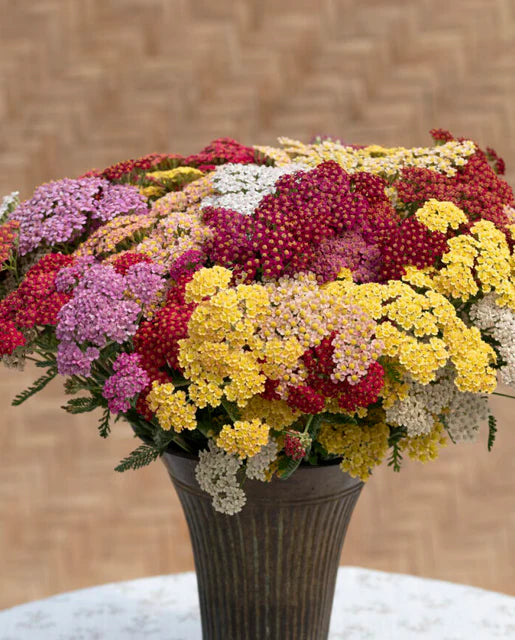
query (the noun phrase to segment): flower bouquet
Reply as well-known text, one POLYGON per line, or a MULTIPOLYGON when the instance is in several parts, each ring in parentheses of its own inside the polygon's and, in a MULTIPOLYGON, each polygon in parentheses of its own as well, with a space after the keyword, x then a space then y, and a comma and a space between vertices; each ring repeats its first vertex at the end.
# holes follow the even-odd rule
POLYGON ((382 460, 398 472, 404 456, 424 461, 435 459, 441 446, 475 439, 482 421, 488 419, 488 449, 493 443, 497 424, 487 405, 500 380, 510 385, 515 379, 515 214, 513 191, 502 178, 504 163, 490 148, 484 152, 473 142, 433 129, 433 146, 413 149, 349 145, 330 138, 317 138, 308 144, 281 137, 279 147, 247 147, 229 139, 218 139, 193 156, 155 154, 38 187, 31 198, 20 203, 15 194, 3 199, 0 221, 0 355, 7 366, 21 366, 28 359, 46 371, 32 386, 13 401, 19 405, 60 373, 70 398, 63 408, 72 414, 102 409, 99 432, 108 436, 112 417, 128 421, 141 443, 116 469, 135 469, 173 451, 195 459, 195 480, 221 514, 237 514, 245 506, 248 481, 275 482, 296 475, 300 468, 339 465, 348 476, 366 480, 382 460))

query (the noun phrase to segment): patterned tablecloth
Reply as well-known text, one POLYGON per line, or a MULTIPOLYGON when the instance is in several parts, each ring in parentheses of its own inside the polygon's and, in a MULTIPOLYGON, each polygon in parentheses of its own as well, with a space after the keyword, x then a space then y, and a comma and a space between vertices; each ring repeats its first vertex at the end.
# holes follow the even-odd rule
MULTIPOLYGON (((515 598, 471 587, 408 576, 348 567, 339 570, 330 638, 349 640, 493 640, 497 638, 515 639, 515 598)), ((195 573, 175 574, 106 585, 63 594, 19 606, 0 612, 0 640, 124 640, 148 638, 152 640, 201 640, 195 573)))

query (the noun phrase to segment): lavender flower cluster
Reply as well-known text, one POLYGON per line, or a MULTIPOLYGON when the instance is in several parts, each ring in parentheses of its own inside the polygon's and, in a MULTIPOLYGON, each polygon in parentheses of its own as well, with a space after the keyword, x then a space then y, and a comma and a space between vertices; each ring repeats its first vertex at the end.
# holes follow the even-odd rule
POLYGON ((138 321, 142 306, 153 299, 164 285, 164 280, 155 273, 152 264, 140 263, 129 268, 126 275, 119 274, 112 265, 100 264, 90 257, 80 258, 73 266, 61 270, 56 278, 56 287, 58 291, 67 291, 73 288, 73 298, 63 306, 59 313, 56 335, 59 341, 57 356, 58 370, 61 375, 90 375, 92 362, 98 358, 101 349, 110 341, 121 344, 134 334, 138 327, 138 321))
POLYGON ((114 374, 107 379, 104 385, 103 392, 103 397, 108 400, 108 407, 111 412, 116 413, 129 411, 130 405, 130 401, 134 396, 142 391, 150 382, 148 374, 139 365, 139 355, 134 353, 130 354, 125 353, 121 353, 117 358, 113 365, 114 374))
POLYGON ((98 225, 119 215, 128 214, 143 214, 148 213, 147 203, 136 187, 128 185, 115 185, 101 178, 83 178, 81 179, 65 179, 44 184, 37 188, 32 198, 21 203, 12 213, 11 219, 20 221, 19 254, 24 255, 43 244, 50 248, 56 245, 74 240, 84 232, 89 224, 98 225))

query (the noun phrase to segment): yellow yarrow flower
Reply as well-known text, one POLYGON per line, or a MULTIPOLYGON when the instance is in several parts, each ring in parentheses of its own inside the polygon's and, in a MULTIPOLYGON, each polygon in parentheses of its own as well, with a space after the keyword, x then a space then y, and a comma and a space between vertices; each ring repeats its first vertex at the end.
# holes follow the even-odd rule
POLYGON ((291 163, 290 156, 282 149, 268 146, 264 146, 254 145, 253 148, 257 151, 261 153, 268 158, 274 161, 275 166, 279 167, 287 165, 291 163))
POLYGON ((515 310, 515 289, 512 276, 512 267, 510 251, 504 233, 495 227, 491 221, 485 220, 479 220, 471 229, 474 235, 478 237, 479 253, 476 262, 476 271, 483 292, 487 293, 493 290, 500 295, 502 300, 501 304, 506 304, 515 310))
POLYGON ((195 416, 197 407, 188 401, 185 392, 180 390, 176 390, 172 383, 160 384, 154 380, 151 390, 146 399, 150 410, 155 413, 160 425, 163 430, 168 430, 172 429, 177 432, 181 432, 183 429, 192 430, 196 429, 197 425, 195 416))
POLYGON ((251 420, 259 418, 268 424, 273 430, 280 431, 288 427, 296 421, 302 415, 299 411, 291 409, 285 401, 281 400, 270 400, 257 396, 253 396, 241 411, 241 416, 243 420, 251 420))
POLYGON ((308 145, 289 138, 281 137, 279 141, 290 158, 312 167, 316 167, 323 162, 334 161, 341 165, 346 172, 353 173, 360 171, 364 171, 388 178, 393 178, 405 167, 419 167, 431 169, 450 176, 456 175, 459 166, 463 166, 469 157, 477 150, 472 141, 450 141, 434 147, 408 149, 401 147, 386 148, 379 145, 372 145, 362 148, 356 148, 340 144, 331 140, 325 140, 321 142, 308 145))
POLYGON ((460 391, 468 391, 474 393, 492 393, 497 385, 497 371, 490 366, 496 362, 495 350, 482 340, 480 330, 476 327, 468 327, 458 318, 453 318, 444 327, 444 338, 449 350, 450 356, 457 372, 455 383, 460 391))
POLYGON ((449 228, 458 229, 460 225, 468 221, 466 214, 453 203, 448 201, 441 201, 431 198, 420 208, 415 212, 415 217, 431 231, 437 231, 446 234, 449 228))
POLYGON ((413 266, 407 266, 405 269, 405 274, 402 278, 403 282, 407 283, 415 287, 432 289, 435 286, 431 277, 435 272, 434 268, 419 269, 413 266))
POLYGON ((292 369, 298 365, 298 361, 306 349, 295 336, 285 339, 273 338, 265 343, 264 352, 266 359, 262 366, 266 376, 272 379, 280 379, 285 369, 292 369))
POLYGON ((155 180, 162 184, 167 188, 192 182, 204 176, 203 172, 196 168, 190 167, 179 167, 169 170, 159 170, 146 173, 146 179, 155 180))
POLYGON ((382 405, 384 409, 388 409, 398 402, 400 402, 406 399, 409 393, 409 384, 405 379, 405 370, 395 360, 388 360, 385 369, 384 385, 380 392, 380 396, 383 400, 382 405), (389 375, 391 370, 393 375, 389 375))
POLYGON ((236 402, 240 407, 245 406, 249 399, 263 391, 266 378, 262 373, 263 341, 256 335, 261 323, 270 308, 267 290, 261 285, 240 285, 230 289, 231 271, 219 267, 197 271, 187 286, 187 298, 201 303, 195 308, 188 324, 188 338, 179 341, 179 363, 186 377, 191 380, 190 395, 201 409, 208 405, 215 407, 219 405, 224 394, 228 400, 236 402))
POLYGON ((235 421, 233 425, 225 424, 216 439, 216 444, 222 449, 230 454, 236 454, 242 459, 255 456, 260 451, 262 447, 268 443, 270 427, 259 419, 241 420, 235 421))
POLYGON ((432 277, 433 288, 447 297, 459 299, 465 302, 480 292, 487 293, 494 291, 498 294, 497 304, 515 309, 515 289, 513 273, 513 260, 504 233, 495 227, 491 221, 481 220, 471 227, 472 235, 460 235, 448 240, 449 251, 442 256, 442 261, 446 266, 432 277))
POLYGON ((358 477, 364 481, 368 480, 372 468, 380 464, 386 456, 388 449, 389 427, 381 421, 367 426, 360 426, 355 424, 335 425, 327 423, 323 423, 318 434, 317 439, 329 454, 342 455, 341 469, 353 477, 358 477))
POLYGON ((444 426, 441 422, 436 421, 434 427, 429 433, 411 437, 402 438, 399 442, 399 448, 403 451, 407 452, 409 458, 423 462, 427 462, 436 459, 440 452, 440 448, 449 445, 444 426))
POLYGON ((204 298, 213 296, 223 289, 227 289, 232 277, 232 271, 220 266, 216 266, 211 268, 203 268, 195 273, 192 280, 186 285, 185 298, 186 302, 201 302, 204 298))
POLYGON ((155 197, 161 197, 165 192, 164 188, 157 185, 153 185, 145 187, 140 187, 139 191, 143 196, 148 198, 155 197))

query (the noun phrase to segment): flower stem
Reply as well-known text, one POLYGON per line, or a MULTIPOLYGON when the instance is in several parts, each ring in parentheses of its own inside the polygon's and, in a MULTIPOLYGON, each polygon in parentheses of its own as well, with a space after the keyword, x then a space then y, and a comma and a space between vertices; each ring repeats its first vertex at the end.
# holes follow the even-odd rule
POLYGON ((501 393, 499 392, 492 392, 493 396, 494 395, 500 396, 508 398, 515 399, 515 396, 510 395, 501 393))
POLYGON ((310 414, 305 426, 303 433, 309 432, 308 431, 314 418, 314 414, 310 414))

